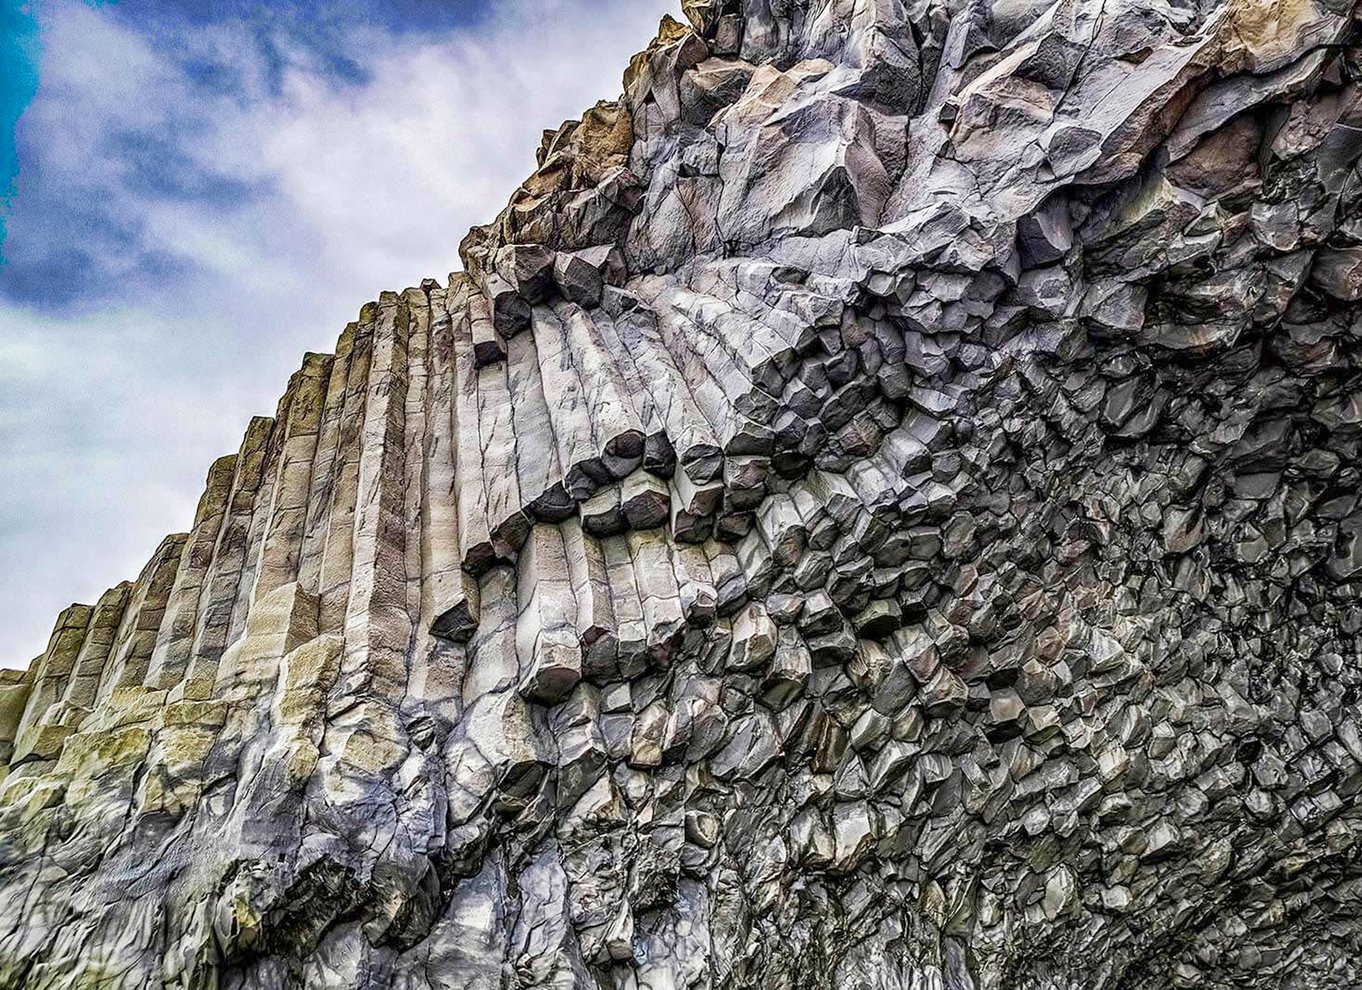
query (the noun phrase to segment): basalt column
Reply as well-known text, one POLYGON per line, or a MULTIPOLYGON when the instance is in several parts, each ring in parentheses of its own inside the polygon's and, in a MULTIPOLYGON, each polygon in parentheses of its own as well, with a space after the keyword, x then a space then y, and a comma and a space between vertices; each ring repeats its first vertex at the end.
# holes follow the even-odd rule
POLYGON ((1165 987, 1337 989, 1362 983, 1362 88, 1362 38, 1349 0, 688 0, 625 72, 623 95, 545 133, 535 169, 496 218, 462 240, 460 271, 363 305, 331 355, 306 355, 273 417, 252 420, 238 452, 212 465, 190 532, 165 539, 136 580, 61 613, 44 654, 0 682, 0 986, 32 988, 776 990, 1142 990, 1165 987))

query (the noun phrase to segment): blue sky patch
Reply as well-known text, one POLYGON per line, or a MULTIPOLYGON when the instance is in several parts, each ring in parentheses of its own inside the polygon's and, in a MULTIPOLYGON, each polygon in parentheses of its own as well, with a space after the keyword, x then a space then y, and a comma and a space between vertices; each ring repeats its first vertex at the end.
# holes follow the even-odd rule
POLYGON ((38 82, 39 52, 38 28, 28 3, 23 0, 0 0, 0 126, 3 130, 0 134, 0 264, 3 258, 5 203, 11 194, 19 165, 18 152, 14 136, 18 120, 36 93, 38 82))

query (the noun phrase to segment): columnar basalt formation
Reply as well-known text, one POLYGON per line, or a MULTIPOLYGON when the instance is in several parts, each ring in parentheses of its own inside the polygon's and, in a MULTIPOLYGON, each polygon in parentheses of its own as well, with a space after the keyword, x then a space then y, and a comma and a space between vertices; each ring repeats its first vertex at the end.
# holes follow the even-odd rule
POLYGON ((1362 664, 1362 368, 1362 48, 1347 0, 690 0, 625 74, 623 97, 545 134, 536 169, 497 219, 462 242, 462 272, 366 304, 330 355, 308 355, 272 418, 252 421, 238 454, 213 464, 191 531, 164 541, 138 579, 61 614, 45 654, 0 682, 0 984, 33 988, 966 988, 1345 987, 1362 985, 1362 664))

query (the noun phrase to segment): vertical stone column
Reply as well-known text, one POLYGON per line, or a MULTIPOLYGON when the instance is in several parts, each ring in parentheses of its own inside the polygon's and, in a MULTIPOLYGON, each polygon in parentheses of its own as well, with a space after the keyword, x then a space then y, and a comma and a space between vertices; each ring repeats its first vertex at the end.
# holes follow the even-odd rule
POLYGON ((199 501, 193 526, 181 557, 146 673, 145 682, 149 687, 169 689, 182 679, 191 658, 203 586, 208 575, 230 498, 237 460, 236 454, 216 460, 208 472, 205 490, 199 501))
POLYGON ((117 643, 101 675, 98 691, 98 700, 105 703, 115 690, 141 686, 147 674, 150 662, 163 622, 168 602, 189 538, 185 533, 166 538, 146 566, 133 587, 117 643))

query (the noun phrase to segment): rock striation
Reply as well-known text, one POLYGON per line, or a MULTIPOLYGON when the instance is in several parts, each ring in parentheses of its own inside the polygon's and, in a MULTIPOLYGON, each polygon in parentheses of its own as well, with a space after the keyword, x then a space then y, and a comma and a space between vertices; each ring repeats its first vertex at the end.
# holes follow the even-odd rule
POLYGON ((626 71, 623 95, 544 135, 536 169, 497 218, 463 240, 461 272, 366 304, 329 355, 308 354, 272 418, 252 421, 238 453, 213 464, 191 531, 165 540, 137 579, 61 614, 44 655, 0 684, 0 984, 9 987, 709 990, 760 988, 1338 988, 1362 985, 1362 484, 1362 41, 1346 0, 689 0, 626 71))

